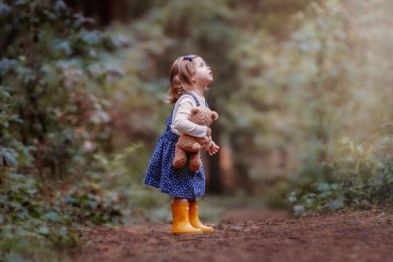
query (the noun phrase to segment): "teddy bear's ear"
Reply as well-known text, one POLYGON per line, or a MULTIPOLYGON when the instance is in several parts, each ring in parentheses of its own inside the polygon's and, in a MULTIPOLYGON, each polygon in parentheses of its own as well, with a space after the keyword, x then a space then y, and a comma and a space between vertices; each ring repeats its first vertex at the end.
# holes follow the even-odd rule
POLYGON ((217 120, 218 118, 218 113, 214 111, 212 111, 212 115, 210 116, 212 116, 212 120, 217 120))
POLYGON ((194 115, 200 112, 200 109, 198 107, 194 107, 193 109, 192 107, 191 114, 194 115))

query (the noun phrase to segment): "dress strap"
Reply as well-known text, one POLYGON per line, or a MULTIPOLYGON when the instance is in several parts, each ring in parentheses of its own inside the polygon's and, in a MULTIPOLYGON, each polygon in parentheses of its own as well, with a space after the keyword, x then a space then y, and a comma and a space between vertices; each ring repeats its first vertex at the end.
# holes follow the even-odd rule
MULTIPOLYGON (((199 105, 200 107, 200 104, 198 100, 195 96, 195 95, 190 92, 186 92, 185 94, 187 94, 191 95, 194 99, 198 107, 199 105)), ((205 99, 205 106, 208 107, 209 107, 207 102, 205 99)))
POLYGON ((190 92, 186 92, 185 94, 191 95, 199 108, 200 104, 198 100, 195 96, 195 95, 190 92))

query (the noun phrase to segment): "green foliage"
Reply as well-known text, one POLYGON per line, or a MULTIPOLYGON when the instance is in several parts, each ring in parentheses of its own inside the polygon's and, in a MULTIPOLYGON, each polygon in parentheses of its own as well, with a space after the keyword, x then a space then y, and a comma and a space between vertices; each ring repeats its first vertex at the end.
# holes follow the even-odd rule
POLYGON ((303 183, 298 181, 293 181, 297 189, 288 194, 288 200, 293 204, 293 210, 296 215, 306 216, 316 211, 333 211, 345 208, 370 208, 374 206, 380 206, 389 205, 393 200, 393 136, 387 135, 369 145, 360 144, 358 145, 348 139, 343 140, 335 147, 337 151, 328 162, 330 169, 331 177, 329 182, 321 181, 317 182, 303 181, 303 183))
POLYGON ((122 215, 120 218, 126 219, 131 217, 134 222, 143 218, 143 210, 166 204, 167 198, 155 190, 147 190, 140 185, 143 178, 145 166, 143 164, 139 169, 137 165, 143 148, 141 143, 133 144, 112 155, 94 155, 97 160, 87 173, 89 180, 93 184, 95 189, 102 194, 104 198, 112 200, 109 204, 113 208, 118 208, 122 215), (102 180, 102 174, 107 174, 106 179, 102 180))
POLYGON ((110 119, 104 99, 96 97, 100 92, 99 86, 104 82, 117 77, 122 73, 110 63, 101 63, 100 59, 105 57, 106 53, 119 45, 111 35, 102 33, 92 28, 93 19, 88 19, 68 8, 63 1, 19 1, 12 4, 2 4, 7 11, 0 16, 6 26, 1 28, 4 39, 1 43, 2 55, 0 62, 0 95, 2 111, 0 125, 2 126, 0 135, 4 164, 9 165, 13 164, 21 167, 34 165, 41 175, 46 173, 59 178, 76 172, 75 167, 79 166, 84 153, 83 145, 93 137, 97 137, 103 145, 109 136, 108 132, 97 130, 98 127, 107 125, 110 119))
POLYGON ((119 222, 122 214, 119 207, 107 196, 100 195, 85 175, 80 176, 94 159, 94 153, 107 150, 111 134, 109 105, 104 96, 106 84, 119 78, 122 74, 121 67, 106 60, 109 53, 125 46, 125 41, 109 34, 97 30, 93 20, 67 7, 63 1, 42 1, 27 0, 0 2, 0 32, 2 36, 0 43, 0 164, 1 171, 0 210, 0 250, 2 254, 0 260, 13 259, 19 254, 26 256, 39 252, 43 253, 47 247, 70 247, 78 244, 77 226, 87 223, 119 222))
POLYGON ((42 187, 34 177, 9 170, 6 173, 4 169, 0 175, 0 239, 1 260, 6 260, 10 257, 19 254, 34 254, 43 253, 47 247, 50 249, 64 247, 73 247, 79 243, 79 235, 74 228, 69 227, 71 220, 70 214, 64 213, 59 208, 59 206, 53 206, 42 199, 42 187))
MULTIPOLYGON (((321 117, 315 118, 309 118, 311 124, 319 124, 316 129, 309 129, 317 131, 318 144, 310 142, 310 146, 318 145, 315 150, 305 148, 303 164, 298 177, 292 181, 292 186, 296 189, 288 195, 288 199, 293 203, 295 214, 306 215, 315 211, 330 211, 345 208, 369 208, 373 206, 380 206, 392 204, 392 188, 391 181, 393 173, 391 168, 392 156, 391 102, 386 98, 391 96, 391 92, 387 91, 381 72, 392 61, 385 59, 387 50, 384 46, 385 38, 392 34, 384 30, 384 25, 374 16, 369 13, 369 8, 379 10, 382 17, 387 15, 375 5, 363 6, 351 5, 353 17, 347 16, 344 7, 332 1, 327 1, 326 5, 315 9, 318 18, 308 18, 320 23, 333 14, 337 17, 331 21, 341 20, 347 22, 341 24, 341 28, 336 26, 330 36, 334 35, 338 44, 326 42, 325 47, 337 47, 330 52, 329 49, 323 52, 323 73, 316 80, 325 81, 318 85, 326 89, 318 91, 316 112, 321 117), (367 38, 363 38, 363 34, 373 34, 375 42, 371 45, 367 38), (369 51, 365 54, 362 47, 366 42, 369 46, 369 51), (343 55, 336 55, 339 50, 344 51, 343 55), (351 34, 347 33, 349 26, 352 30, 351 34), (330 76, 336 76, 332 79, 326 78, 330 76), (353 23, 359 27, 351 27, 353 23), (348 52, 350 43, 352 50, 348 52), (374 68, 381 69, 376 72, 374 68)), ((313 24, 307 21, 305 25, 313 24)), ((311 113, 311 109, 304 113, 311 113)), ((380 2, 387 5, 384 1, 380 2)))

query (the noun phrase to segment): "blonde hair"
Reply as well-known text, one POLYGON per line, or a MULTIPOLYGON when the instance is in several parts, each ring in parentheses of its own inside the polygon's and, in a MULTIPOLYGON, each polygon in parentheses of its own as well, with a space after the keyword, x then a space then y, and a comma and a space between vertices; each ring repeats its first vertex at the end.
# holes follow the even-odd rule
POLYGON ((195 65, 193 60, 199 56, 195 55, 188 55, 186 56, 181 56, 176 59, 173 63, 170 69, 170 85, 168 98, 166 102, 169 103, 176 103, 176 102, 180 96, 188 91, 190 91, 193 84, 192 79, 196 72, 195 65))

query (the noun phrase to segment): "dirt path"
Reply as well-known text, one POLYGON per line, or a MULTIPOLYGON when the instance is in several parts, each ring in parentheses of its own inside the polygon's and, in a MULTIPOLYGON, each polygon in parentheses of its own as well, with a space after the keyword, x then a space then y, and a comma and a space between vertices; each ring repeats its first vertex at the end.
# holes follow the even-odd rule
POLYGON ((393 239, 393 215, 378 211, 344 212, 328 215, 321 215, 305 218, 291 218, 282 213, 278 212, 247 210, 235 210, 224 215, 221 223, 215 226, 216 230, 213 234, 176 236, 168 233, 170 225, 166 224, 149 223, 135 226, 126 226, 113 228, 107 227, 98 227, 87 230, 83 237, 85 245, 74 257, 75 261, 181 261, 388 261, 392 261, 393 239))

